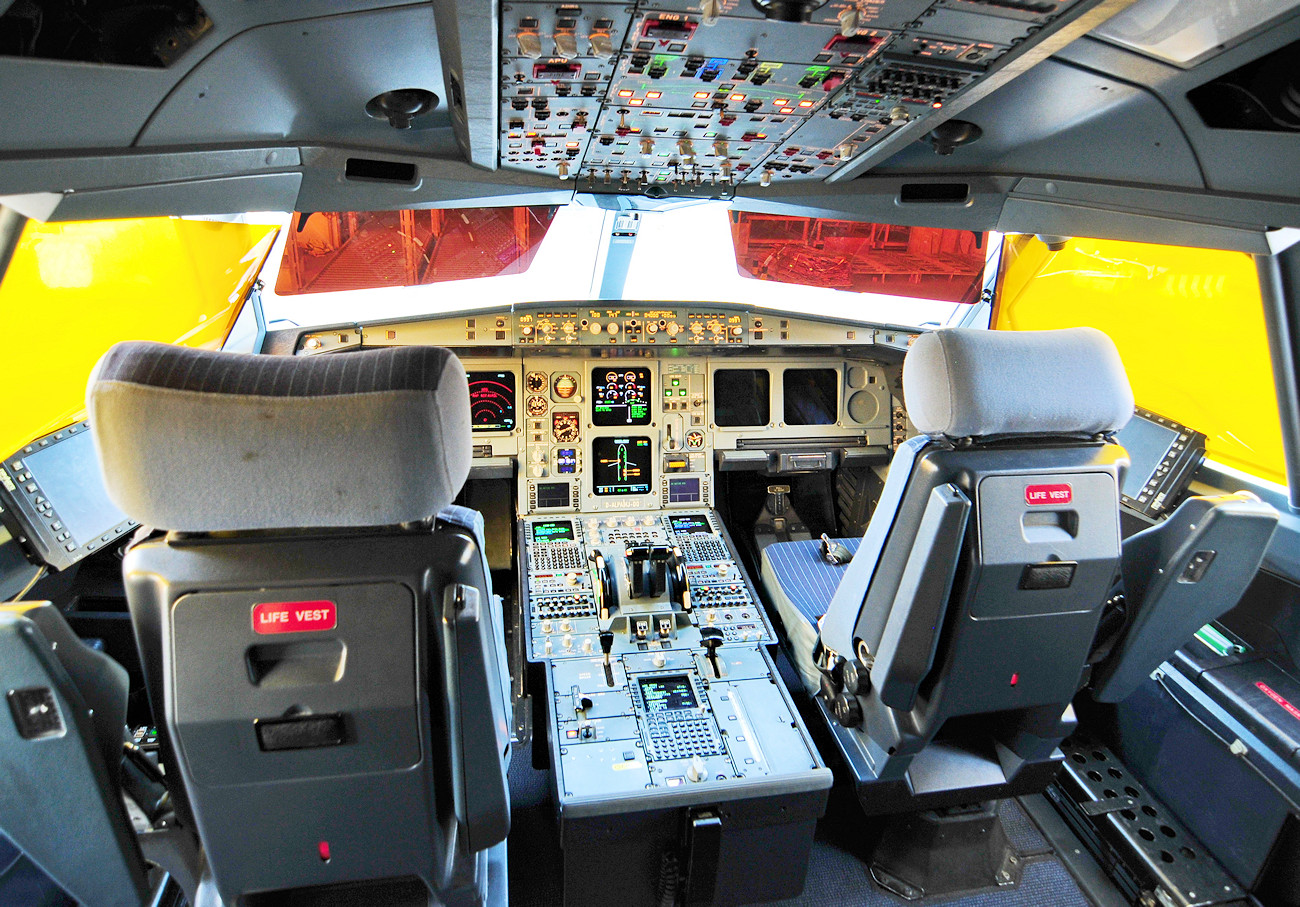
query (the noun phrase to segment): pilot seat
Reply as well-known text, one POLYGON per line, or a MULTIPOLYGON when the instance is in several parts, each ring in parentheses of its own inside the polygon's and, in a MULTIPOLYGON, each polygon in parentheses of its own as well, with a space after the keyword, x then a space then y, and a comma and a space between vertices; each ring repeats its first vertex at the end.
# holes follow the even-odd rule
MULTIPOLYGON (((782 617, 798 669, 817 702, 854 777, 859 800, 866 814, 913 813, 991 801, 1045 788, 1063 759, 1057 744, 1076 727, 1070 701, 1079 690, 1103 608, 1120 564, 1119 490, 1128 455, 1110 437, 1133 413, 1133 397, 1113 343, 1097 330, 1014 333, 953 329, 918 336, 904 361, 903 384, 909 416, 921 433, 897 447, 880 500, 859 544, 844 543, 853 557, 846 568, 824 562, 815 541, 770 545, 762 559, 764 585, 782 617)), ((980 839, 997 821, 991 807, 961 823, 980 839)), ((934 838, 961 835, 934 829, 934 838)))
POLYGON ((904 360, 903 386, 910 419, 921 433, 899 446, 866 533, 826 558, 815 540, 771 545, 762 554, 763 581, 782 618, 792 655, 854 777, 859 802, 868 815, 898 814, 876 851, 871 870, 878 882, 907 898, 1009 879, 994 800, 1043 790, 1064 760, 1058 744, 1077 727, 1071 700, 1091 681, 1098 701, 1114 702, 1128 694, 1201 625, 1232 608, 1256 572, 1278 519, 1273 509, 1246 494, 1191 498, 1164 523, 1121 543, 1119 494, 1129 457, 1113 437, 1133 413, 1133 397, 1113 342, 1097 330, 1079 329, 1017 333, 954 329, 920 335, 904 360))
POLYGON ((505 842, 510 820, 506 774, 510 753, 508 682, 500 600, 492 595, 478 514, 450 504, 466 479, 472 451, 466 372, 450 351, 425 346, 299 358, 207 352, 147 342, 113 346, 98 364, 87 393, 92 428, 111 499, 146 528, 126 554, 123 567, 128 600, 178 820, 197 830, 205 865, 195 906, 286 903, 505 904, 505 842))

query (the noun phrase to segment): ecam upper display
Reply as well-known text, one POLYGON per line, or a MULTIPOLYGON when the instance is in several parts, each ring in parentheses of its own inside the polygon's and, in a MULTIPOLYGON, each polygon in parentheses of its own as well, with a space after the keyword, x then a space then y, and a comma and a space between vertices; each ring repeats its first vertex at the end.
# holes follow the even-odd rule
POLYGON ((592 395, 592 423, 597 426, 648 425, 651 417, 651 377, 649 368, 611 365, 593 368, 591 377, 592 395))

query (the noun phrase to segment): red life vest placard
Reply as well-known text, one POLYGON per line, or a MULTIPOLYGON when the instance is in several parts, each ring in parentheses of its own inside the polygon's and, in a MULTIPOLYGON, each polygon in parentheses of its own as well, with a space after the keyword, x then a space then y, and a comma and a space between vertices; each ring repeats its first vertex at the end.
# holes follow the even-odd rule
POLYGON ((1058 484, 1046 484, 1028 485, 1025 490, 1025 503, 1032 506, 1069 504, 1072 500, 1072 486, 1063 482, 1058 484))
POLYGON ((333 601, 319 600, 320 601, 259 603, 252 608, 253 629, 256 633, 265 634, 292 633, 330 630, 335 628, 337 621, 336 605, 333 601))

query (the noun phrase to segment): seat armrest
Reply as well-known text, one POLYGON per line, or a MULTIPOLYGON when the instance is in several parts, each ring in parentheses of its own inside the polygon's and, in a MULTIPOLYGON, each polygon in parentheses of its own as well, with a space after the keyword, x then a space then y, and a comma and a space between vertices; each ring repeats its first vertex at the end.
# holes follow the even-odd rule
POLYGON ((879 650, 871 674, 873 684, 877 686, 881 703, 906 712, 913 707, 919 685, 931 669, 950 596, 971 507, 969 498, 954 485, 946 484, 932 490, 900 582, 898 593, 884 629, 879 650))
POLYGON ((1245 492, 1232 495, 1192 497, 1182 503, 1164 522, 1132 536, 1124 542, 1122 574, 1130 621, 1122 637, 1098 668, 1093 681, 1094 698, 1101 702, 1118 702, 1132 694, 1151 671, 1168 658, 1201 627, 1233 608, 1257 573, 1278 522, 1277 511, 1245 492))
POLYGON ((456 814, 471 851, 481 851, 505 839, 510 829, 510 814, 507 774, 510 734, 509 714, 501 684, 501 663, 505 656, 494 623, 490 600, 485 600, 478 589, 464 584, 452 584, 444 591, 442 623, 450 715, 454 716, 452 732, 457 762, 453 767, 456 814))

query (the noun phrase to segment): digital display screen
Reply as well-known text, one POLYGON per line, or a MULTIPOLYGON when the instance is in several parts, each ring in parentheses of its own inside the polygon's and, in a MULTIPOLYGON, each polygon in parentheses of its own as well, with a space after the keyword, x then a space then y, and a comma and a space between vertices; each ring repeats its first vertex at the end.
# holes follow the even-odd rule
POLYGON ((652 449, 649 437, 601 437, 592 440, 592 469, 594 480, 594 493, 599 496, 624 495, 638 495, 650 493, 652 476, 652 449))
POLYGON ((107 496, 90 430, 83 430, 24 458, 25 470, 30 471, 41 492, 50 502, 64 527, 78 547, 112 529, 127 518, 107 496))
POLYGON ((617 368, 608 366, 593 368, 592 373, 592 422, 598 426, 646 425, 650 423, 651 378, 649 368, 617 368))
POLYGON ((767 369, 717 369, 713 376, 713 388, 715 423, 722 427, 749 427, 766 426, 770 420, 770 378, 767 369))
POLYGON ((694 503, 699 502, 701 494, 700 478, 696 477, 685 478, 681 477, 668 477, 668 503, 694 503))
POLYGON ((471 424, 473 432, 504 431, 513 431, 516 423, 515 410, 516 390, 515 375, 511 372, 470 371, 468 376, 471 410, 471 424))
POLYGON ((696 708, 698 704, 689 677, 684 674, 673 674, 639 679, 640 690, 647 710, 652 713, 666 711, 696 708))
POLYGON ((571 521, 561 520, 534 523, 532 527, 533 538, 534 542, 569 541, 574 541, 574 528, 571 521))
POLYGON ((1155 471, 1163 461, 1171 446, 1178 438, 1179 432, 1172 428, 1158 424, 1135 414, 1125 427, 1118 432, 1118 441, 1129 453, 1131 464, 1123 482, 1122 494, 1130 498, 1136 499, 1155 471))
POLYGON ((557 483, 539 483, 536 487, 536 507, 541 508, 554 508, 569 507, 571 503, 570 494, 570 486, 566 481, 557 483))
POLYGON ((576 449, 568 448, 557 449, 555 462, 556 466, 556 470, 558 474, 574 474, 577 470, 577 453, 576 449))
POLYGON ((694 534, 701 533, 712 534, 712 528, 705 517, 698 515, 670 516, 670 524, 674 534, 694 534))
POLYGON ((784 422, 789 425, 834 425, 838 418, 838 398, 840 375, 837 369, 787 369, 783 376, 784 404, 784 422))

